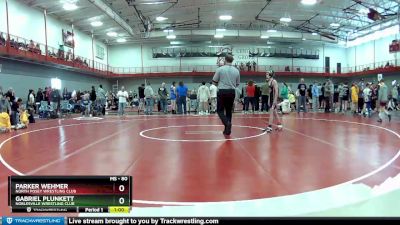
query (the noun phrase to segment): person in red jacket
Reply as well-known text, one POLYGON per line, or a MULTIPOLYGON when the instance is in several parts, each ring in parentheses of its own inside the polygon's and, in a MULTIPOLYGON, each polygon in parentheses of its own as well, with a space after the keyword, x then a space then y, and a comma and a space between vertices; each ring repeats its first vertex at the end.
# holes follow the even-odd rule
POLYGON ((249 105, 251 102, 252 109, 251 109, 254 114, 255 110, 255 94, 256 88, 253 81, 251 79, 248 83, 248 85, 246 87, 246 92, 248 100, 245 105, 245 112, 248 113, 249 109, 249 105))

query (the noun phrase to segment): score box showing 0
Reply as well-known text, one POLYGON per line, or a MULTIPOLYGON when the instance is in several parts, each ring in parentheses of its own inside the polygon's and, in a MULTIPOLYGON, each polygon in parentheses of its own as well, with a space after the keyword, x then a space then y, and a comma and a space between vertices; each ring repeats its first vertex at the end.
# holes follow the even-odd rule
POLYGON ((84 206, 91 207, 126 206, 131 206, 132 186, 132 177, 128 176, 22 176, 10 176, 8 187, 9 192, 8 199, 9 206, 14 207, 52 207, 56 206, 73 207, 80 207, 84 206))
MULTIPOLYGON (((29 206, 33 207, 38 206, 111 206, 118 205, 117 202, 130 203, 127 194, 126 196, 122 195, 117 198, 113 195, 77 195, 73 196, 51 195, 38 195, 34 196, 28 195, 13 195, 11 199, 11 206, 29 206)), ((119 204, 122 205, 127 205, 125 204, 119 204)))

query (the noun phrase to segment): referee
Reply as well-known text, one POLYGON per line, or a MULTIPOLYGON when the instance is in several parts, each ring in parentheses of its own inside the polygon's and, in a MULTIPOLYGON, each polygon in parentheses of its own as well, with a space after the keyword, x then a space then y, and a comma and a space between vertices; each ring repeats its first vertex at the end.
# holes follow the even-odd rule
POLYGON ((234 59, 232 55, 225 55, 225 65, 217 69, 213 78, 214 84, 218 86, 217 101, 217 113, 225 127, 223 134, 226 135, 230 135, 232 126, 232 113, 236 91, 236 89, 240 83, 240 74, 237 68, 231 65, 234 59))

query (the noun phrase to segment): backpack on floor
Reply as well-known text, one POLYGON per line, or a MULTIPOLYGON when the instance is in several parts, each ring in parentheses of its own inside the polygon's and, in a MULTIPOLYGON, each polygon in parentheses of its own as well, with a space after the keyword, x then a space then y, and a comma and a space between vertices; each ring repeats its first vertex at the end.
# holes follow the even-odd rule
POLYGON ((53 119, 57 119, 58 117, 57 113, 53 111, 51 111, 50 114, 50 118, 53 119))
POLYGON ((277 105, 281 106, 282 110, 282 113, 286 114, 291 112, 290 103, 288 99, 286 99, 279 104, 277 105))
POLYGON ((35 123, 35 119, 33 114, 29 114, 29 118, 28 116, 29 123, 35 123))

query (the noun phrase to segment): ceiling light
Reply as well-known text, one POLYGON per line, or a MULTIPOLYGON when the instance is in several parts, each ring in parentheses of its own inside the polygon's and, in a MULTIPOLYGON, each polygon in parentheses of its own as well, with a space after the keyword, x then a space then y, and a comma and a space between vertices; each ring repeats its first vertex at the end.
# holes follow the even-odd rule
POLYGON ((107 32, 107 35, 111 37, 116 37, 119 35, 115 32, 107 32))
POLYGON ((163 30, 163 32, 168 33, 174 32, 174 30, 170 29, 165 29, 167 30, 163 30))
POLYGON ((317 0, 301 0, 301 3, 305 5, 313 5, 317 3, 317 0))
POLYGON ((259 37, 262 39, 268 39, 270 37, 266 35, 263 35, 259 37))
POLYGON ((307 40, 305 39, 307 38, 302 38, 303 41, 307 40))
POLYGON ((331 23, 330 26, 333 27, 340 27, 340 24, 338 23, 331 23))
POLYGON ((271 29, 269 30, 267 30, 267 32, 272 33, 276 33, 277 31, 278 30, 271 29))
POLYGON ((171 40, 170 45, 179 45, 184 43, 180 41, 179 41, 172 41, 171 40))
POLYGON ((76 10, 78 8, 76 4, 74 3, 64 3, 63 6, 64 9, 68 11, 76 10))
POLYGON ((216 34, 215 33, 214 38, 223 38, 225 36, 221 34, 216 34))
POLYGON ((118 37, 117 42, 120 43, 126 42, 126 39, 124 38, 119 38, 118 37))
POLYGON ((219 32, 225 32, 227 30, 224 28, 217 28, 216 31, 219 32))
POLYGON ((267 48, 273 48, 271 46, 267 46, 267 48))
POLYGON ((284 17, 280 18, 280 21, 283 22, 288 23, 292 21, 292 19, 288 17, 284 17))
POLYGON ((167 20, 168 18, 160 16, 156 17, 156 20, 160 22, 163 21, 167 20))
POLYGON ((168 39, 174 39, 177 37, 175 35, 171 34, 165 37, 168 39))
POLYGON ((91 25, 94 27, 98 27, 103 25, 104 24, 100 21, 94 21, 90 23, 92 24, 91 25))
POLYGON ((318 34, 315 32, 312 33, 313 36, 317 36, 318 34))
POLYGON ((221 20, 228 21, 226 20, 231 20, 232 18, 232 16, 228 15, 222 15, 218 18, 221 20))

